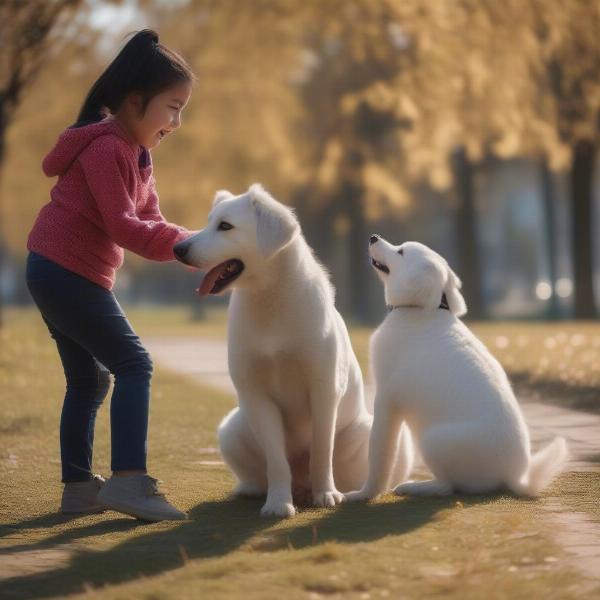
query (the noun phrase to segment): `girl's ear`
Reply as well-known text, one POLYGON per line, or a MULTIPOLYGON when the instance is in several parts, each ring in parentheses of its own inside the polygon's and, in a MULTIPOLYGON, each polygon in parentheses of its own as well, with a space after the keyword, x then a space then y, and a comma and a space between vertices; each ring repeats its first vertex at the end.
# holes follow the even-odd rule
POLYGON ((131 109, 133 113, 139 116, 142 116, 144 111, 144 103, 142 95, 138 92, 129 92, 125 98, 124 103, 127 107, 127 108, 131 109))
POLYGON ((443 291, 446 296, 449 309, 457 317, 463 316, 467 311, 466 303, 460 291, 462 284, 459 278, 449 266, 447 266, 447 272, 448 274, 446 284, 443 291))

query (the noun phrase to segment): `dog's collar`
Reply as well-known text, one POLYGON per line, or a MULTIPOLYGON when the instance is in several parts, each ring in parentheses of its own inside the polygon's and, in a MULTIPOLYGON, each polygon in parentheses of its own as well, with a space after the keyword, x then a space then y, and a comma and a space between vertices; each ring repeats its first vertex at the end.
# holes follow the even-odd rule
MULTIPOLYGON (((437 309, 440 309, 449 310, 449 306, 447 300, 446 294, 444 292, 442 295, 441 302, 437 309)), ((396 309, 405 307, 409 307, 412 305, 389 305, 387 306, 388 312, 390 312, 396 309)))

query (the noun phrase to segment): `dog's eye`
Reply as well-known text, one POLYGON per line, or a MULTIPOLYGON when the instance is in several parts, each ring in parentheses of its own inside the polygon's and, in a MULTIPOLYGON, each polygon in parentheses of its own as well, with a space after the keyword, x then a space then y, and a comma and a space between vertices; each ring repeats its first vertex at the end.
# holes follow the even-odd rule
POLYGON ((403 247, 402 249, 401 247, 398 251, 398 254, 402 256, 404 255, 403 247))
POLYGON ((218 230, 223 231, 227 231, 233 229, 233 227, 230 223, 223 221, 221 222, 220 222, 218 226, 218 230))

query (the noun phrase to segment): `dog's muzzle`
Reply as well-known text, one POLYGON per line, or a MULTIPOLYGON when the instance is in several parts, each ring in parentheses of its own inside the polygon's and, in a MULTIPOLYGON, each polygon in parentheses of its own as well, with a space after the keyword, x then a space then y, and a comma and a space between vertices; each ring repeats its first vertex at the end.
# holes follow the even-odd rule
POLYGON ((173 252, 177 260, 186 264, 190 264, 186 260, 186 256, 188 253, 191 244, 186 240, 182 240, 184 241, 180 242, 173 247, 173 252))
POLYGON ((372 234, 370 237, 370 245, 372 245, 378 241, 379 241, 380 237, 378 234, 372 234))

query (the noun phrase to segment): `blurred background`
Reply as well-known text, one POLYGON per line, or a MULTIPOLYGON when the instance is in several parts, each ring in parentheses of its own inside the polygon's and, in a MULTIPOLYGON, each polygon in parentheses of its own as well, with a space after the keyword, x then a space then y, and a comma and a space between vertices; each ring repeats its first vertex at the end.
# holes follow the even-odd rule
MULTIPOLYGON (((600 320, 600 0, 0 0, 0 480, 2 488, 0 507, 0 598, 66 597, 81 591, 86 598, 273 598, 364 598, 577 598, 597 597, 600 556, 600 320), (233 482, 217 451, 216 425, 235 403, 226 364, 226 297, 201 299, 194 293, 201 276, 174 263, 157 264, 128 253, 115 292, 158 367, 153 377, 150 458, 153 474, 172 482, 168 496, 193 516, 183 524, 138 527, 133 520, 101 516, 72 521, 57 517, 59 472, 57 424, 64 379, 56 349, 24 286, 27 235, 54 182, 43 175, 40 164, 62 131, 74 122, 87 92, 133 31, 155 27, 163 43, 184 55, 199 78, 177 134, 166 138, 152 154, 162 211, 169 220, 195 230, 204 227, 216 189, 241 193, 256 181, 296 210, 309 243, 330 272, 355 351, 368 383, 368 337, 385 312, 383 292, 366 256, 370 233, 379 233, 395 243, 417 239, 444 255, 463 281, 471 328, 505 367, 531 430, 534 448, 557 433, 567 438, 573 455, 566 472, 538 503, 501 496, 395 503, 387 500, 362 510, 300 512, 293 524, 258 522, 259 504, 226 501, 233 482)), ((109 407, 99 413, 94 455, 97 472, 109 473, 109 407)))
MULTIPOLYGON (((42 175, 40 162, 63 129, 73 123, 86 92, 134 29, 156 28, 163 43, 183 54, 199 78, 180 130, 153 153, 162 211, 169 220, 197 230, 204 226, 215 190, 223 188, 239 193, 258 180, 276 197, 296 209, 308 241, 331 273, 341 311, 351 323, 375 323, 385 311, 382 291, 368 264, 366 250, 370 232, 378 232, 395 243, 411 239, 426 243, 445 256, 462 279, 471 319, 595 319, 600 303, 600 175, 600 4, 595 0, 343 0, 254 0, 250 3, 232 0, 0 1, 0 296, 3 306, 30 304, 23 273, 28 232, 53 183, 42 175)), ((127 304, 189 305, 191 315, 201 317, 207 303, 226 303, 226 298, 202 301, 193 293, 200 277, 176 264, 151 263, 129 254, 117 278, 116 295, 127 304)))

